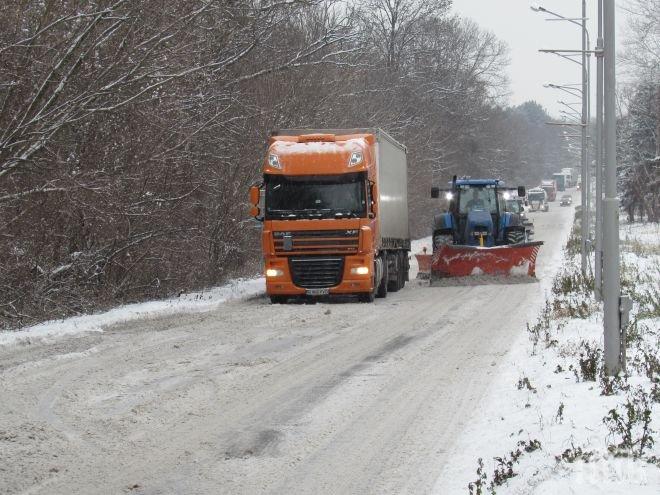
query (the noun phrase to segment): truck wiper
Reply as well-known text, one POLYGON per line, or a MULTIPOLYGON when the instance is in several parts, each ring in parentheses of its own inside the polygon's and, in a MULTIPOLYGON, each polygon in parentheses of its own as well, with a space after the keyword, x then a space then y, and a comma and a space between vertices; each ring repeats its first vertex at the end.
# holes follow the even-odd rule
POLYGON ((339 211, 334 213, 334 217, 337 218, 343 217, 354 218, 359 218, 359 216, 356 212, 352 211, 347 211, 345 212, 339 211))
POLYGON ((271 209, 268 212, 275 215, 279 216, 281 218, 289 218, 293 219, 298 218, 298 214, 293 210, 271 209))
POLYGON ((329 209, 304 209, 303 211, 308 217, 313 218, 321 218, 325 215, 331 212, 331 210, 329 209))

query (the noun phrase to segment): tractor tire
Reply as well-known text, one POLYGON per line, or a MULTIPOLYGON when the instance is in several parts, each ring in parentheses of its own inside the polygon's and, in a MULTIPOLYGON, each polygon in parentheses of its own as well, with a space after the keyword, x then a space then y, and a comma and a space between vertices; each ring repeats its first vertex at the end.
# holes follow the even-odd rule
POLYGON ((453 244, 453 236, 451 233, 447 233, 440 231, 433 233, 433 240, 432 238, 433 245, 433 249, 435 250, 445 245, 453 244))
POLYGON ((513 229, 506 232, 506 243, 510 245, 511 244, 519 244, 525 242, 526 235, 524 230, 513 229))

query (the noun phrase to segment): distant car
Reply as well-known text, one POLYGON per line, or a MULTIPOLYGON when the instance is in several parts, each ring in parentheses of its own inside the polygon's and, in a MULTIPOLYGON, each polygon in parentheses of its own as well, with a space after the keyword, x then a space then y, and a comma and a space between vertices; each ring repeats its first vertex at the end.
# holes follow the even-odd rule
POLYGON ((568 206, 572 205, 572 196, 570 195, 563 195, 560 200, 560 206, 568 206))

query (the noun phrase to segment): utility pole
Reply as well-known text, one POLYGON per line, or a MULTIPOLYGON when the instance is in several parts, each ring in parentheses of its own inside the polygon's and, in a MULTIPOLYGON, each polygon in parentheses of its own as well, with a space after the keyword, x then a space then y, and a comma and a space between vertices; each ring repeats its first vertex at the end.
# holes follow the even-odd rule
POLYGON ((587 48, 586 7, 586 0, 582 0, 582 101, 581 132, 581 181, 582 185, 581 190, 581 271, 583 275, 587 275, 588 259, 589 219, 589 206, 588 195, 589 191, 587 137, 588 93, 587 58, 587 48))
MULTIPOLYGON (((555 50, 543 49, 539 52, 553 53, 581 65, 582 73, 581 91, 573 88, 575 92, 580 92, 582 106, 580 122, 581 130, 581 181, 582 185, 581 192, 581 273, 587 276, 589 264, 590 232, 590 198, 591 194, 590 181, 590 170, 588 158, 588 127, 590 119, 590 96, 589 92, 590 78, 590 67, 586 63, 591 61, 589 48, 590 42, 586 24, 587 18, 587 11, 586 0, 582 0, 582 17, 578 19, 565 17, 540 6, 530 6, 533 11, 546 13, 560 20, 571 22, 581 28, 582 34, 582 50, 555 50), (571 57, 581 53, 581 63, 571 57)), ((560 89, 570 92, 566 86, 549 84, 543 86, 560 89)))
POLYGON ((621 369, 621 309, 619 243, 619 205, 617 195, 616 127, 615 89, 616 85, 615 60, 615 0, 603 0, 604 73, 604 146, 605 168, 605 197, 603 201, 603 268, 604 338, 605 373, 609 375, 616 375, 621 369))
POLYGON ((596 90, 596 191, 595 246, 595 257, 594 276, 595 285, 594 289, 596 301, 602 301, 602 245, 603 241, 602 226, 603 215, 602 211, 603 177, 603 66, 603 0, 598 0, 598 34, 596 46, 597 75, 596 90))

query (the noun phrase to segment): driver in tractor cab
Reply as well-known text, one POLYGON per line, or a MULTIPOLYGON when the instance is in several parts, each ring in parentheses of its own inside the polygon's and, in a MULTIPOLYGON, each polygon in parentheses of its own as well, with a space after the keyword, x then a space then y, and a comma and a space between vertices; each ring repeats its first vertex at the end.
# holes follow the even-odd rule
POLYGON ((480 191, 476 188, 472 190, 472 198, 467 202, 466 207, 467 212, 474 210, 485 210, 485 205, 483 200, 480 196, 480 191))

